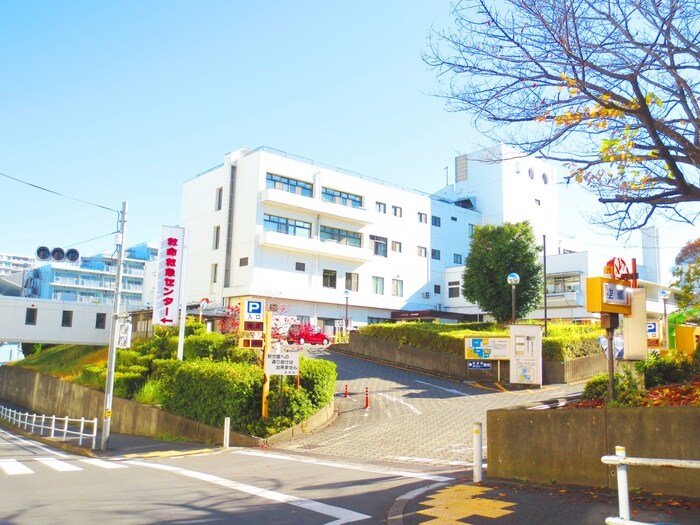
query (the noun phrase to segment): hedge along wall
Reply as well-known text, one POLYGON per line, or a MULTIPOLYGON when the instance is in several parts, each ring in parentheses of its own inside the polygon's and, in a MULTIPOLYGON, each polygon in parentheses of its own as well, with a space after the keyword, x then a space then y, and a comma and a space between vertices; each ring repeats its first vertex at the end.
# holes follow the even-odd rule
MULTIPOLYGON (((0 366, 0 397, 37 413, 75 418, 97 418, 101 427, 104 408, 104 393, 47 375, 14 366, 0 366)), ((223 442, 223 420, 220 427, 207 425, 165 412, 157 408, 139 404, 130 400, 115 397, 112 404, 113 414, 110 430, 114 433, 152 437, 167 435, 182 437, 196 442, 218 444, 223 442)), ((242 433, 230 432, 230 444, 238 446, 262 446, 266 441, 242 433)))
MULTIPOLYGON (((435 352, 406 345, 401 345, 393 341, 379 339, 351 331, 349 344, 333 345, 334 350, 365 358, 376 362, 393 365, 397 365, 414 370, 435 374, 459 380, 509 382, 510 364, 509 360, 492 361, 492 370, 470 370, 463 354, 464 341, 462 341, 462 353, 458 355, 435 352)), ((576 358, 571 360, 543 361, 543 384, 548 384, 579 381, 607 371, 607 361, 604 355, 600 354, 576 358)))
MULTIPOLYGON (((700 426, 700 406, 582 409, 529 410, 524 407, 487 411, 488 457, 488 478, 523 480, 546 484, 566 484, 586 486, 617 488, 616 467, 603 464, 600 457, 615 454, 615 446, 624 446, 628 457, 700 460, 700 441, 697 433, 700 426)), ((695 498, 700 497, 700 469, 677 469, 628 466, 629 488, 695 498)))

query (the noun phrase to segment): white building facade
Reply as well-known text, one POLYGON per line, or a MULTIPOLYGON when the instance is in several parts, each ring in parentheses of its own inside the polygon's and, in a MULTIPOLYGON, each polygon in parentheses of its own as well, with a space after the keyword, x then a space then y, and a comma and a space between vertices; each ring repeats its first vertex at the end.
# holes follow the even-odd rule
POLYGON ((392 311, 437 309, 445 304, 449 293, 446 272, 448 268, 463 268, 469 249, 469 232, 481 222, 481 214, 448 201, 265 148, 254 150, 239 150, 226 156, 223 164, 188 181, 183 185, 182 224, 186 231, 188 278, 185 295, 188 302, 198 302, 205 298, 213 305, 229 305, 246 296, 264 297, 288 314, 325 327, 345 318, 346 301, 351 326, 390 319, 392 311))

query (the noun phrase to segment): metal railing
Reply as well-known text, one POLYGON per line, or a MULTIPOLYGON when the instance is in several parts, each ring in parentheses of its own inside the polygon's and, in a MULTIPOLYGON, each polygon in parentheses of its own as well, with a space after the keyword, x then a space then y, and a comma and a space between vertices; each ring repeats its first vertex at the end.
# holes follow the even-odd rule
POLYGON ((91 439, 91 449, 96 449, 96 441, 98 426, 97 418, 90 419, 50 416, 20 411, 0 405, 0 418, 25 431, 63 441, 77 440, 78 446, 83 446, 83 441, 91 439))
POLYGON ((604 464, 617 466, 617 483, 618 495, 619 517, 608 517, 605 521, 606 525, 650 525, 645 522, 631 521, 630 516, 629 493, 627 474, 627 465, 658 467, 687 468, 696 469, 700 469, 700 461, 696 460, 663 459, 645 458, 627 457, 625 447, 621 446, 615 446, 615 455, 609 455, 601 457, 601 460, 604 464))

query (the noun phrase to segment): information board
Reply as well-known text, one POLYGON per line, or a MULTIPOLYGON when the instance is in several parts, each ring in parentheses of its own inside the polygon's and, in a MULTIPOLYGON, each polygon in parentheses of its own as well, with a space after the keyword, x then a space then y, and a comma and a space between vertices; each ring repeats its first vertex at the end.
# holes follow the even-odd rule
POLYGON ((490 338, 465 338, 465 359, 469 360, 474 359, 509 359, 509 337, 492 337, 490 338))

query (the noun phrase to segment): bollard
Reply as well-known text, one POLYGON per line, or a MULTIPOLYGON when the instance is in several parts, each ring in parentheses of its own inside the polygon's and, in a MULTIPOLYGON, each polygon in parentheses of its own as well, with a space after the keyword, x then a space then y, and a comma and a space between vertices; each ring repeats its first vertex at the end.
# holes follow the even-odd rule
POLYGON ((473 481, 476 483, 482 483, 483 454, 482 443, 482 423, 476 421, 473 425, 473 461, 474 465, 473 470, 473 481))
POLYGON ((366 410, 370 409, 369 390, 368 386, 367 388, 366 386, 365 393, 365 408, 366 410))
POLYGON ((223 444, 223 448, 229 448, 230 440, 230 417, 226 417, 225 419, 224 432, 223 444))
MULTIPOLYGON (((627 464, 618 464, 616 471, 618 494, 619 517, 625 520, 630 520, 629 492, 627 474, 627 464)), ((626 458, 626 450, 624 446, 615 446, 615 454, 620 458, 626 458)))
POLYGON ((344 396, 345 398, 349 398, 350 397, 349 392, 348 386, 349 385, 345 384, 345 391, 344 396))

